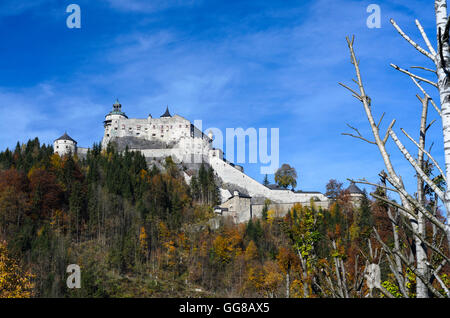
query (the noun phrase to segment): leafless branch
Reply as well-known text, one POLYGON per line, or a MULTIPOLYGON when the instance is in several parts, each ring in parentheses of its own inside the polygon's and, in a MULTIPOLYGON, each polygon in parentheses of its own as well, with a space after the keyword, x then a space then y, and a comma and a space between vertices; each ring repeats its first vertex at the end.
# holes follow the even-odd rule
POLYGON ((414 231, 410 225, 405 222, 403 222, 404 226, 409 230, 424 244, 442 257, 447 261, 450 262, 450 259, 438 248, 424 239, 421 235, 417 234, 416 231, 414 231))
POLYGON ((384 111, 377 125, 377 128, 379 128, 382 121, 385 115, 385 113, 384 111))
POLYGON ((361 96, 352 89, 346 85, 340 82, 338 84, 345 88, 351 92, 352 92, 353 96, 359 100, 362 101, 362 100, 361 96))
POLYGON ((436 120, 435 119, 431 121, 427 126, 425 130, 426 131, 430 130, 429 129, 433 124, 436 120))
POLYGON ((450 292, 446 285, 441 279, 436 270, 434 270, 430 263, 426 264, 429 266, 431 270, 433 275, 440 285, 445 292, 448 298, 449 297, 450 299, 450 292))
POLYGON ((342 133, 342 135, 344 135, 359 139, 360 139, 368 143, 376 145, 376 143, 372 141, 368 140, 365 138, 360 136, 356 136, 352 134, 346 133, 342 133))
MULTIPOLYGON (((447 180, 443 171, 439 165, 429 152, 422 148, 420 146, 403 128, 400 129, 405 135, 409 139, 422 151, 427 155, 434 164, 439 171, 442 175, 445 181, 447 180)), ((430 122, 430 124, 429 127, 431 124, 430 122)))
MULTIPOLYGON (((385 176, 389 183, 397 189, 401 197, 403 197, 414 207, 421 213, 427 217, 431 223, 435 224, 434 225, 445 233, 447 233, 446 225, 439 220, 416 200, 410 195, 406 191, 403 186, 397 183, 397 182, 387 175, 385 176)), ((400 209, 409 214, 414 218, 416 217, 409 209, 399 205, 397 205, 400 209)))
POLYGON ((390 191, 398 193, 399 192, 395 189, 391 188, 381 185, 369 182, 368 181, 363 179, 357 180, 355 180, 347 178, 350 182, 369 185, 376 187, 377 187, 390 191))
POLYGON ((433 106, 440 116, 442 116, 441 110, 439 108, 434 101, 421 85, 418 83, 414 77, 410 76, 410 77, 415 84, 424 95, 429 98, 430 101, 433 106))
POLYGON ((434 56, 436 56, 436 52, 430 42, 430 41, 418 19, 415 20, 416 25, 418 28, 428 48, 430 53, 434 56))
POLYGON ((376 143, 365 138, 362 135, 357 128, 356 128, 352 126, 347 123, 346 125, 351 129, 355 131, 358 135, 357 136, 352 134, 346 133, 342 133, 342 135, 350 136, 354 138, 360 139, 367 142, 371 144, 376 144, 376 143))
POLYGON ((373 229, 377 239, 382 246, 386 253, 391 255, 394 254, 398 255, 400 258, 411 270, 427 287, 436 297, 440 298, 444 298, 427 280, 425 277, 418 272, 402 254, 398 251, 394 249, 393 250, 388 247, 383 241, 375 227, 373 229))
POLYGON ((417 50, 424 55, 428 57, 432 60, 434 61, 434 56, 430 53, 424 49, 410 38, 410 37, 403 32, 403 31, 396 23, 393 19, 390 19, 390 22, 403 38, 409 43, 417 50))
POLYGON ((415 170, 418 175, 422 178, 439 197, 443 202, 445 201, 445 197, 444 193, 425 173, 422 169, 417 163, 417 162, 406 149, 398 138, 394 131, 391 129, 389 133, 391 137, 394 141, 399 149, 407 160, 408 160, 415 170))
POLYGON ((418 80, 429 84, 437 88, 438 86, 438 84, 425 78, 419 76, 410 72, 409 71, 399 67, 399 66, 392 63, 389 65, 395 69, 414 78, 418 80))
POLYGON ((431 69, 419 66, 411 66, 411 68, 418 69, 420 69, 431 72, 435 74, 437 73, 436 70, 431 69))
POLYGON ((383 144, 387 144, 386 143, 389 137, 389 132, 393 127, 395 124, 396 120, 394 118, 390 124, 387 130, 383 139, 383 144))

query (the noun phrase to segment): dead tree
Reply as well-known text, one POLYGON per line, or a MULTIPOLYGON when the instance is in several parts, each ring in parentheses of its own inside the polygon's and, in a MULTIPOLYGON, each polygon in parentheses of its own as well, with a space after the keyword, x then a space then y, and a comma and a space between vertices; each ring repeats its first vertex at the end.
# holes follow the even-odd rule
MULTIPOLYGON (((397 193, 402 203, 395 202, 387 197, 378 196, 373 192, 372 196, 388 204, 392 209, 388 209, 390 218, 394 228, 401 222, 412 234, 411 240, 413 244, 414 255, 413 260, 400 250, 397 234, 394 229, 395 244, 394 249, 385 244, 375 230, 376 237, 388 257, 391 270, 396 278, 402 294, 407 298, 402 272, 405 267, 412 271, 417 277, 416 292, 417 297, 445 297, 431 283, 436 280, 444 292, 445 296, 450 297, 447 286, 443 283, 439 272, 445 264, 449 262, 450 228, 449 224, 438 217, 436 212, 439 201, 449 216, 450 209, 450 187, 447 182, 450 178, 450 67, 450 49, 449 38, 450 20, 447 14, 447 0, 435 0, 437 44, 435 51, 419 20, 414 20, 428 49, 423 48, 410 37, 391 18, 391 23, 401 36, 419 52, 435 63, 435 70, 419 66, 413 68, 432 73, 437 79, 433 81, 394 64, 390 64, 393 68, 407 75, 421 92, 423 97, 418 96, 422 107, 421 121, 418 142, 404 130, 400 129, 406 138, 414 144, 417 149, 417 158, 413 157, 393 129, 396 119, 392 120, 385 133, 381 135, 380 128, 384 114, 377 123, 372 112, 372 102, 365 90, 363 83, 359 65, 354 49, 354 37, 347 39, 351 57, 351 62, 355 68, 357 89, 353 89, 346 85, 338 83, 351 92, 354 97, 362 104, 371 129, 372 137, 368 138, 361 135, 357 129, 352 127, 358 135, 345 134, 367 142, 377 147, 386 169, 381 175, 389 184, 385 189, 397 193), (428 108, 430 103, 437 112, 442 120, 442 131, 444 146, 445 170, 426 149, 426 133, 433 123, 427 123, 428 108), (417 195, 408 193, 403 183, 402 178, 395 169, 385 146, 390 137, 398 149, 415 171, 417 178, 417 195), (445 183, 444 187, 431 178, 427 164, 429 163, 441 174, 441 178, 445 183), (433 238, 439 231, 442 238, 446 238, 447 246, 437 239, 428 240, 425 230, 430 223, 433 229, 433 238), (429 95, 424 87, 425 84, 437 89, 440 97, 440 104, 436 103, 429 95), (425 192, 427 187, 436 197, 433 210, 426 201, 425 192), (431 255, 438 255, 442 261, 439 265, 433 264, 431 255), (399 214, 394 216, 393 211, 399 214)), ((360 183, 371 184, 361 179, 360 183)))

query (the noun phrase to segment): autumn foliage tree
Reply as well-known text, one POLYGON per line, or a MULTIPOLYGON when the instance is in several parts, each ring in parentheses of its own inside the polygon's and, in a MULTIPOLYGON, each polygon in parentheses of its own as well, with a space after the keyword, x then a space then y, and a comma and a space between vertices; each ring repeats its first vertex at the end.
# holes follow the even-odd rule
POLYGON ((291 186, 293 190, 297 185, 297 173, 295 169, 288 164, 283 164, 275 173, 275 182, 281 187, 286 189, 290 186, 291 186))
MULTIPOLYGON (((181 168, 169 159, 158 166, 148 167, 144 157, 138 152, 128 151, 118 152, 113 144, 104 149, 95 144, 84 158, 54 155, 52 150, 34 139, 25 144, 19 144, 14 151, 0 152, 0 239, 8 241, 8 254, 2 247, 2 256, 8 266, 1 267, 9 282, 22 282, 23 293, 11 291, 8 296, 65 297, 363 297, 380 295, 369 291, 363 279, 367 260, 380 263, 383 287, 398 296, 399 292, 395 277, 389 276, 389 264, 371 230, 374 223, 386 227, 379 233, 384 241, 393 244, 391 219, 385 217, 388 210, 382 201, 362 201, 359 207, 354 206, 345 191, 338 191, 335 199, 328 209, 319 209, 313 202, 288 209, 275 211, 270 202, 265 201, 263 218, 254 218, 243 224, 235 224, 226 218, 222 218, 218 228, 211 226, 211 218, 217 219, 213 210, 216 185, 214 175, 206 165, 195 176, 197 183, 186 184, 181 168), (79 264, 82 268, 82 290, 69 290, 65 283, 67 264, 79 264), (23 269, 31 269, 33 276, 28 275, 23 269)), ((412 297, 417 282, 413 272, 408 271, 406 285, 412 297)), ((441 276, 448 285, 448 265, 443 265, 441 276)))
POLYGON ((7 247, 6 241, 0 241, 0 298, 28 298, 33 296, 33 291, 34 285, 32 281, 34 276, 31 273, 24 270, 18 265, 16 260, 10 257, 7 247))

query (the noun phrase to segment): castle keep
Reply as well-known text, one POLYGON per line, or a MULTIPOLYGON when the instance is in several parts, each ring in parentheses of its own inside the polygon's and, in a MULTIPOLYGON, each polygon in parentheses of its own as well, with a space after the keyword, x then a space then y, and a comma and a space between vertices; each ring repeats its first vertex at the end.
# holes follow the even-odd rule
MULTIPOLYGON (((104 125, 104 134, 101 144, 104 149, 111 141, 116 144, 119 151, 124 151, 127 147, 131 151, 139 151, 144 155, 149 165, 157 164, 170 155, 175 163, 183 167, 183 172, 186 182, 190 182, 192 171, 196 171, 202 163, 211 166, 214 170, 221 194, 221 205, 215 208, 216 213, 231 217, 236 223, 245 222, 251 218, 260 216, 266 199, 271 200, 270 208, 279 213, 284 213, 296 203, 309 205, 313 200, 318 207, 328 207, 329 199, 320 192, 307 192, 282 189, 272 185, 267 187, 244 173, 243 168, 235 165, 224 158, 223 151, 212 147, 213 136, 205 134, 184 117, 177 115, 171 115, 168 108, 160 117, 155 118, 150 115, 143 119, 128 118, 122 110, 122 105, 116 100, 112 110, 105 116, 104 125)), ((77 142, 66 133, 54 141, 54 152, 62 156, 70 153, 85 156, 89 148, 78 147, 77 142)))

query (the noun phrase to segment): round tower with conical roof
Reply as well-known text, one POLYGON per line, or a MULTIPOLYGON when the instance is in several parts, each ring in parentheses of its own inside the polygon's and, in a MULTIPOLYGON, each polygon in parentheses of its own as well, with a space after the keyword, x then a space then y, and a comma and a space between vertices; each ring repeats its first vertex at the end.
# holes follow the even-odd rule
POLYGON ((65 132, 62 136, 56 139, 53 144, 54 149, 54 153, 59 154, 61 157, 70 153, 71 154, 76 154, 77 152, 77 142, 72 138, 65 132))
POLYGON ((108 113, 105 117, 104 126, 104 136, 102 140, 102 148, 105 149, 112 138, 118 136, 118 124, 120 120, 128 118, 122 110, 122 106, 116 98, 116 102, 113 105, 112 111, 108 113))
POLYGON ((360 206, 362 200, 365 194, 364 193, 354 182, 351 182, 350 186, 345 190, 350 195, 350 199, 355 206, 360 206))

